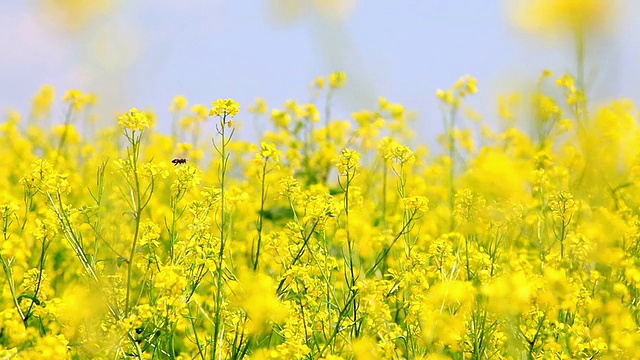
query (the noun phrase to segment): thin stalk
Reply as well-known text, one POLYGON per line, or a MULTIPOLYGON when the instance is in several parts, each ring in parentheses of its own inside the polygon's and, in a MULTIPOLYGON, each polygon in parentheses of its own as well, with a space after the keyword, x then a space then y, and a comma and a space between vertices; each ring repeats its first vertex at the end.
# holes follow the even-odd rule
POLYGON ((68 135, 68 128, 71 122, 72 118, 72 113, 74 102, 70 102, 65 115, 65 119, 63 132, 61 136, 60 140, 56 149, 56 157, 54 165, 54 168, 57 164, 60 156, 61 151, 64 146, 66 139, 68 135))
POLYGON ((260 210, 257 225, 258 236, 257 245, 254 263, 253 270, 257 272, 259 265, 259 261, 261 246, 263 229, 264 213, 264 209, 266 198, 266 186, 265 182, 267 170, 267 159, 265 159, 262 167, 262 171, 260 179, 261 181, 261 198, 260 210))
MULTIPOLYGON (((348 249, 348 263, 350 275, 349 288, 349 292, 356 293, 355 287, 357 278, 354 271, 353 252, 353 242, 350 235, 349 216, 349 195, 350 185, 353 180, 354 173, 351 172, 351 170, 347 170, 346 175, 346 181, 343 187, 344 193, 345 226, 348 249)), ((358 319, 357 315, 356 296, 353 296, 352 301, 352 309, 353 323, 356 324, 358 319)), ((359 336, 358 327, 354 326, 355 337, 359 336)))
POLYGON ((216 274, 216 283, 215 306, 214 310, 215 314, 214 326, 213 343, 212 359, 215 359, 218 352, 219 343, 222 339, 221 328, 221 322, 222 302, 224 281, 223 280, 223 264, 226 239, 226 234, 225 230, 226 222, 226 201, 225 196, 226 174, 229 156, 226 151, 226 147, 228 143, 233 135, 233 131, 227 140, 225 128, 227 124, 226 121, 226 113, 222 117, 218 131, 221 136, 221 143, 220 148, 216 148, 221 157, 221 162, 219 176, 221 191, 221 223, 219 227, 220 233, 220 249, 218 255, 218 266, 216 274))
POLYGON ((131 247, 130 255, 127 264, 127 281, 125 301, 125 316, 128 315, 130 308, 130 303, 131 287, 134 264, 134 258, 139 234, 142 210, 144 209, 144 205, 142 205, 142 197, 137 163, 138 163, 140 144, 141 134, 136 138, 134 132, 131 137, 132 141, 132 148, 131 155, 129 158, 133 171, 135 186, 135 194, 131 195, 135 200, 133 204, 134 208, 135 224, 134 236, 131 247))
POLYGON ((449 195, 450 217, 450 231, 455 230, 455 219, 454 215, 455 205, 455 193, 456 191, 454 182, 455 178, 455 143, 454 132, 456 113, 456 107, 453 107, 449 115, 448 120, 445 116, 445 123, 448 139, 448 154, 450 162, 449 171, 449 195))
MULTIPOLYGON (((0 261, 8 283, 11 295, 13 301, 17 311, 26 328, 25 315, 22 310, 19 304, 19 301, 16 295, 15 284, 13 279, 13 275, 12 270, 10 265, 4 258, 4 256, 0 255, 0 261)), ((13 221, 9 221, 9 214, 4 214, 3 219, 3 239, 5 243, 9 240, 10 236, 8 233, 8 229, 10 225, 13 221)))
POLYGON ((27 328, 27 322, 30 317, 32 313, 33 307, 38 298, 39 293, 41 288, 42 280, 44 269, 45 257, 47 245, 46 242, 46 237, 42 239, 41 255, 40 253, 39 264, 38 275, 37 282, 32 301, 31 302, 23 320, 25 328, 27 328))

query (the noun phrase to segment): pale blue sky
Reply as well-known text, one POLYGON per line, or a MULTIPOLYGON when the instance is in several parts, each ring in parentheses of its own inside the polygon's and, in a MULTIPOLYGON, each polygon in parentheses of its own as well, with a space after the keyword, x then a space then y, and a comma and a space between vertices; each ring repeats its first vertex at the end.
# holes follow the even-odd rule
MULTIPOLYGON (((98 16, 93 24, 76 33, 64 30, 33 0, 6 0, 0 2, 0 51, 0 110, 14 108, 27 113, 31 97, 44 84, 54 84, 60 97, 70 87, 97 93, 101 100, 102 121, 109 121, 130 107, 154 108, 165 130, 170 117, 167 108, 175 95, 184 94, 191 102, 208 104, 217 98, 235 97, 245 111, 257 96, 265 97, 270 107, 280 107, 287 98, 308 101, 307 84, 316 76, 343 69, 350 76, 347 88, 336 97, 335 115, 345 119, 351 111, 374 107, 379 94, 418 112, 417 129, 424 139, 430 142, 443 130, 433 92, 438 88, 447 88, 460 76, 470 74, 478 78, 480 91, 470 102, 489 119, 493 119, 497 94, 520 90, 533 82, 545 67, 559 73, 572 70, 574 65, 573 51, 568 45, 525 33, 509 22, 500 1, 451 0, 400 1, 360 0, 351 14, 341 19, 327 16, 310 10, 290 22, 274 17, 272 1, 152 0, 121 0, 112 13, 98 16)), ((593 74, 592 95, 601 100, 622 96, 640 100, 640 27, 637 23, 640 3, 626 0, 625 14, 611 34, 600 37, 588 51, 588 70, 593 74)), ((253 127, 247 124, 245 134, 251 136, 253 127)), ((61 110, 54 115, 62 121, 61 110)))

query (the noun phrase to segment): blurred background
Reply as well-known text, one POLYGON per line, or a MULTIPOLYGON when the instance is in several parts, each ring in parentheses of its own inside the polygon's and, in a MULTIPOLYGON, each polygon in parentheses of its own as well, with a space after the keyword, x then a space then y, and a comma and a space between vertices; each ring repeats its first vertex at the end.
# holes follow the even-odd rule
MULTIPOLYGON (((546 67, 557 74, 576 72, 575 32, 586 34, 585 75, 592 106, 617 97, 640 98, 640 45, 640 26, 636 20, 640 12, 640 2, 631 0, 606 1, 596 0, 546 0, 554 6, 536 14, 530 7, 537 0, 489 1, 461 0, 444 1, 328 0, 274 0, 252 1, 196 0, 4 0, 0 4, 0 110, 15 109, 28 115, 32 98, 43 84, 54 85, 59 100, 69 88, 94 93, 100 98, 97 106, 102 124, 115 123, 117 114, 134 107, 156 111, 160 131, 168 131, 172 117, 168 109, 175 95, 185 95, 191 105, 231 97, 242 104, 240 120, 250 116, 246 110, 256 97, 264 97, 270 108, 279 107, 290 97, 304 103, 310 100, 309 83, 317 76, 343 70, 348 76, 347 86, 335 95, 333 117, 347 119, 352 111, 376 108, 379 95, 416 112, 415 128, 425 141, 432 142, 443 130, 434 91, 439 88, 449 88, 461 75, 470 74, 478 78, 479 92, 468 101, 489 121, 496 116, 497 95, 530 89, 546 67), (597 20, 591 19, 589 11, 599 14, 597 20)), ((65 117, 61 105, 53 114, 53 121, 62 123, 65 117)), ((253 126, 247 126, 237 135, 252 138, 253 126)))

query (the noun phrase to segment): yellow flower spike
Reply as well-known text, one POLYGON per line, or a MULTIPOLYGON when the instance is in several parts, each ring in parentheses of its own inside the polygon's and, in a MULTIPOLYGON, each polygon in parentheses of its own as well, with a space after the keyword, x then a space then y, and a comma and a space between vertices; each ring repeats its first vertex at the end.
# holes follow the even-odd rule
POLYGON ((168 178, 169 173, 167 169, 166 163, 164 162, 158 164, 151 162, 142 164, 142 174, 147 177, 152 178, 159 175, 164 179, 168 178))
POLYGON ((402 145, 396 143, 392 144, 385 155, 385 159, 391 159, 397 163, 404 164, 409 164, 415 162, 415 156, 412 150, 408 146, 402 145))
POLYGON ((345 72, 340 71, 330 74, 328 78, 330 86, 333 89, 339 89, 344 87, 346 83, 347 77, 345 72))
POLYGON ((366 110, 351 113, 352 117, 360 127, 362 127, 372 122, 376 114, 374 112, 366 110))
POLYGON ((169 108, 169 111, 175 113, 175 112, 179 112, 185 109, 188 105, 188 101, 186 97, 182 95, 175 96, 169 108))
POLYGON ((10 218, 16 212, 20 210, 20 208, 17 204, 13 202, 11 202, 0 205, 0 218, 4 219, 6 218, 10 218))
POLYGON ((292 114, 293 118, 298 119, 304 116, 304 111, 302 107, 297 103, 297 101, 290 99, 288 99, 284 104, 284 108, 286 112, 292 114))
POLYGON ((344 176, 348 174, 353 174, 360 169, 360 159, 361 155, 357 152, 349 149, 343 149, 336 163, 339 173, 344 176))
POLYGON ((260 334, 271 330, 270 324, 283 322, 287 318, 288 312, 287 308, 276 296, 273 291, 276 285, 271 277, 263 274, 255 273, 244 273, 240 275, 240 281, 242 288, 239 292, 238 297, 238 301, 243 310, 247 313, 250 320, 247 324, 247 331, 251 334, 260 334))
POLYGON ((413 196, 407 197, 402 199, 403 204, 406 211, 413 212, 426 212, 429 208, 428 206, 429 202, 427 198, 423 196, 413 196))
POLYGON ((82 142, 82 139, 79 132, 73 124, 66 124, 64 125, 57 125, 53 128, 52 133, 59 137, 65 137, 66 142, 69 144, 78 144, 82 142))
POLYGON ((381 96, 379 97, 378 98, 378 106, 380 110, 385 111, 383 110, 388 110, 390 103, 387 98, 381 96))
POLYGON ((318 123, 320 120, 320 113, 316 106, 313 104, 308 103, 308 104, 303 105, 304 117, 306 119, 312 123, 318 123))
POLYGON ((193 115, 194 120, 197 121, 202 121, 206 119, 209 115, 209 109, 204 105, 200 104, 196 104, 191 107, 190 111, 193 115))
POLYGON ((88 105, 96 105, 98 102, 98 98, 96 94, 92 93, 87 93, 89 94, 85 94, 85 103, 88 105))
POLYGON ((313 83, 313 86, 319 89, 323 89, 325 86, 325 81, 324 77, 320 76, 317 76, 313 83))
POLYGON ((180 155, 186 154, 187 153, 194 148, 192 143, 184 142, 180 142, 182 143, 178 143, 176 147, 176 153, 180 155))
POLYGON ((287 129, 291 122, 291 115, 287 112, 276 109, 273 109, 271 113, 271 120, 277 127, 287 129))
POLYGON ((55 100, 55 90, 53 86, 49 85, 44 85, 38 92, 34 97, 32 101, 32 113, 34 117, 38 118, 49 114, 55 100))
POLYGON ((71 107, 76 110, 82 110, 88 102, 89 98, 79 90, 70 90, 66 92, 63 98, 63 101, 70 104, 71 107))
POLYGON ((452 90, 446 90, 438 89, 436 92, 436 96, 445 103, 448 104, 454 104, 454 99, 452 90))
POLYGON ((255 104, 248 107, 249 112, 250 112, 256 115, 261 115, 266 113, 268 108, 267 105, 266 101, 262 98, 256 98, 255 100, 255 104))
POLYGON ((536 116, 543 122, 547 122, 558 119, 562 115, 562 110, 555 100, 551 97, 547 96, 543 94, 535 94, 533 99, 536 113, 536 116))
POLYGON ((269 158, 273 159, 276 163, 280 163, 280 156, 282 156, 282 152, 279 150, 277 148, 274 144, 265 142, 261 142, 261 149, 258 155, 262 158, 265 159, 269 159, 269 158))
POLYGON ((546 78, 550 78, 554 77, 554 73, 550 70, 549 69, 545 69, 541 74, 540 79, 542 80, 546 78))
POLYGON ((144 132, 144 130, 150 128, 150 124, 147 115, 141 112, 136 108, 131 108, 129 111, 119 116, 118 120, 118 124, 124 128, 129 130, 134 131, 144 132))
POLYGON ((297 180, 293 176, 289 176, 284 178, 279 181, 280 189, 279 194, 284 197, 295 198, 300 195, 300 186, 297 180))
POLYGON ((238 114, 240 110, 240 104, 235 101, 236 100, 230 99, 219 99, 214 102, 212 102, 212 106, 209 113, 210 116, 217 116, 222 118, 226 118, 227 116, 232 117, 238 114))
POLYGON ((588 0, 520 0, 508 3, 513 7, 514 17, 517 23, 525 29, 531 31, 556 35, 560 32, 564 32, 570 35, 591 31, 596 32, 609 29, 615 19, 616 1, 588 0))
POLYGON ((565 74, 556 80, 556 84, 560 87, 564 88, 570 91, 570 92, 574 92, 576 91, 575 84, 575 78, 569 74, 565 74))
POLYGON ((470 75, 466 75, 465 78, 465 89, 469 94, 473 94, 477 93, 478 89, 477 84, 477 79, 470 75))
POLYGON ((200 183, 201 179, 201 175, 199 171, 195 168, 190 165, 185 166, 180 166, 175 168, 175 172, 177 177, 171 186, 171 190, 172 190, 174 194, 179 194, 175 196, 177 197, 181 194, 194 188, 200 183))
POLYGON ((390 104, 389 109, 390 112, 393 119, 396 120, 400 121, 404 120, 405 111, 404 106, 400 104, 394 103, 395 104, 390 104))
POLYGON ((568 219, 572 217, 574 212, 577 210, 577 205, 572 194, 568 192, 562 191, 553 199, 548 203, 554 215, 555 216, 560 219, 568 219))

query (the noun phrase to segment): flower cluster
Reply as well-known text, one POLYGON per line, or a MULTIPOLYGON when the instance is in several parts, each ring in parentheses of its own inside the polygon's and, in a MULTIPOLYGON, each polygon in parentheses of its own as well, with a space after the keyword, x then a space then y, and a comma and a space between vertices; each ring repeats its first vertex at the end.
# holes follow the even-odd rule
POLYGON ((148 116, 145 113, 141 112, 136 108, 131 108, 129 111, 123 114, 118 117, 118 124, 124 128, 133 131, 137 131, 142 132, 150 128, 150 124, 148 116))

